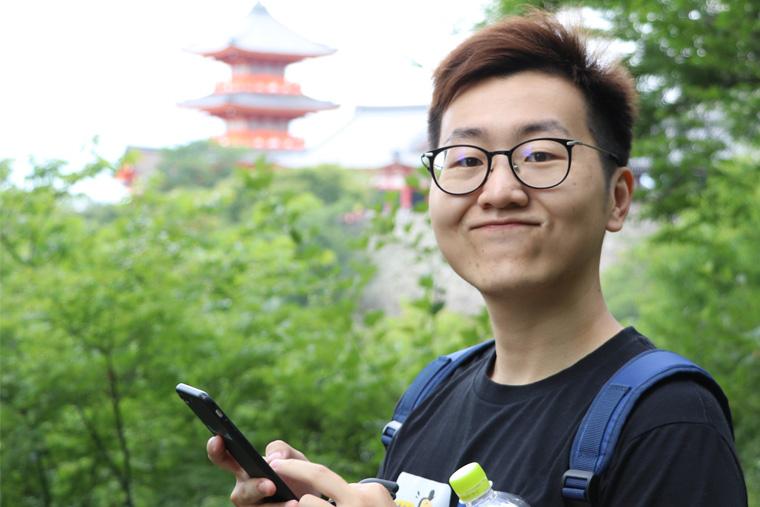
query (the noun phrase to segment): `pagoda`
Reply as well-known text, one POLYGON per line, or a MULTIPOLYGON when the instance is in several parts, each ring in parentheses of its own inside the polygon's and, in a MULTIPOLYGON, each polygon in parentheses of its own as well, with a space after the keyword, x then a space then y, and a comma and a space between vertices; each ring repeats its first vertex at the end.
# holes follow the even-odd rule
POLYGON ((309 113, 339 107, 332 103, 313 99, 302 94, 300 85, 285 80, 284 75, 287 65, 309 58, 333 54, 335 50, 323 45, 309 41, 284 26, 272 17, 259 1, 243 21, 241 29, 230 37, 193 47, 189 51, 229 64, 232 72, 231 80, 217 84, 214 93, 202 98, 183 102, 182 106, 194 108, 223 119, 226 124, 226 134, 216 139, 222 145, 244 146, 258 150, 304 150, 304 140, 289 135, 288 128, 290 121, 304 116, 309 113))

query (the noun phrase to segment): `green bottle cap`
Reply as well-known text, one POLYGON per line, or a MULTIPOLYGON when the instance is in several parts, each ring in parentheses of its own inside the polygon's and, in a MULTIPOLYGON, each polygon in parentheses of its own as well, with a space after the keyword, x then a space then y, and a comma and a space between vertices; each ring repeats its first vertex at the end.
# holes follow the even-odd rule
POLYGON ((477 463, 474 462, 464 466, 458 470, 450 477, 449 481, 453 489, 462 502, 468 502, 478 497, 490 488, 490 484, 482 467, 477 463))

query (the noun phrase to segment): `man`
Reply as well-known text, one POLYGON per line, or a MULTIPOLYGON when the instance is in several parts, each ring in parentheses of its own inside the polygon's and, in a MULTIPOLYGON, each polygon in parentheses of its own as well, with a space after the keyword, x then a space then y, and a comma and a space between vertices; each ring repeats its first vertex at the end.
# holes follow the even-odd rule
MULTIPOLYGON (((433 178, 430 194, 430 216, 437 243, 452 268, 483 294, 494 330, 495 345, 467 363, 411 413, 389 447, 378 476, 399 482, 398 505, 454 506, 457 500, 446 483, 451 473, 470 461, 480 462, 496 489, 518 494, 535 507, 564 505, 558 484, 568 465, 571 442, 586 410, 605 381, 629 359, 655 345, 631 328, 624 329, 606 308, 599 279, 599 264, 604 233, 620 231, 630 208, 634 181, 627 163, 631 145, 635 92, 632 80, 622 67, 596 59, 581 35, 546 15, 535 15, 509 19, 475 33, 443 61, 434 75, 435 90, 428 120, 431 150, 422 157, 433 178)), ((732 431, 712 393, 694 381, 679 379, 663 383, 642 397, 625 426, 610 465, 598 484, 599 505, 611 506, 747 505, 746 487, 733 444, 732 431)), ((307 462, 304 456, 281 441, 267 447, 267 460, 294 487, 302 505, 326 505, 319 494, 333 498, 338 505, 392 505, 388 492, 376 484, 351 485, 325 467, 307 462)), ((252 505, 273 492, 272 482, 248 478, 225 452, 220 438, 214 437, 206 448, 212 461, 235 474, 238 481, 231 498, 236 505, 252 505)))

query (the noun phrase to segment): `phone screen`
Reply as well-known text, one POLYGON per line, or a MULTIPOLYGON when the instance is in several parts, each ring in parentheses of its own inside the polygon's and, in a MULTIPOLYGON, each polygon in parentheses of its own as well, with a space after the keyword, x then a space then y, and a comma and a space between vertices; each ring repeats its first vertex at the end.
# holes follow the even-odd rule
POLYGON ((243 435, 221 409, 207 393, 188 385, 180 383, 176 387, 177 393, 201 420, 214 435, 222 435, 226 448, 251 478, 267 478, 273 481, 276 487, 276 494, 263 500, 267 502, 283 502, 297 498, 258 452, 243 435))

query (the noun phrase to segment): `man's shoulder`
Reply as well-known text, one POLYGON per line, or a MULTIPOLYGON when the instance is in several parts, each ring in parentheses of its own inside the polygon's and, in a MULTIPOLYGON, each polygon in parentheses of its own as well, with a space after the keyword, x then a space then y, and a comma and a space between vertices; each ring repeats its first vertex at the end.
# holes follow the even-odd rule
POLYGON ((725 435, 730 436, 732 432, 721 405, 714 391, 703 379, 696 375, 678 376, 664 380, 647 390, 638 401, 631 415, 624 431, 630 439, 652 430, 669 425, 678 425, 701 424, 709 426, 725 435))
MULTIPOLYGON (((633 438, 656 428, 673 425, 703 424, 714 428, 725 435, 733 435, 731 425, 725 414, 721 399, 725 399, 719 387, 708 375, 691 371, 667 376, 648 387, 637 401, 627 420, 623 436, 633 438)), ((649 339, 631 327, 620 332, 617 354, 617 360, 628 360, 643 352, 647 352, 658 349, 649 339)))
MULTIPOLYGON (((722 430, 732 431, 726 419, 721 402, 722 394, 718 385, 706 375, 692 371, 668 376, 655 383, 645 390, 638 400, 629 418, 628 428, 636 429, 643 432, 662 425, 684 423, 704 423, 722 430)), ((653 342, 633 328, 633 326, 625 329, 616 337, 618 341, 616 356, 618 361, 631 359, 639 354, 657 349, 653 342)))
POLYGON ((694 505, 746 505, 747 499, 741 467, 736 451, 731 427, 714 393, 696 378, 674 378, 654 386, 641 397, 628 418, 607 472, 600 483, 603 498, 608 500, 607 504, 620 504, 610 499, 636 498, 638 503, 632 502, 625 505, 665 505, 669 506, 694 505))

